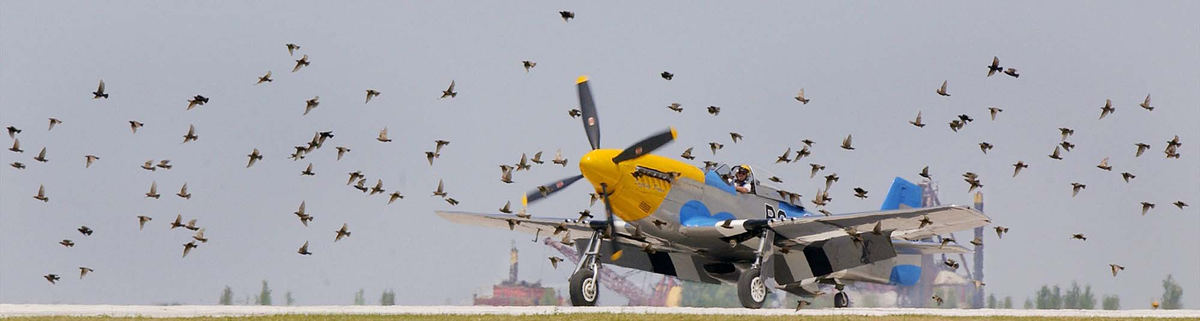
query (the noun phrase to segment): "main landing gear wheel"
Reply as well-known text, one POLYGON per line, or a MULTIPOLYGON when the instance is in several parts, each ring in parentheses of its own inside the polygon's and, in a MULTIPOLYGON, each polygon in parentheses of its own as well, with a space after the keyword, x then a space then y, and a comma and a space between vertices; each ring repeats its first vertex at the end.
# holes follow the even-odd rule
POLYGON ((758 309, 762 307, 765 301, 768 291, 766 287, 765 281, 761 276, 761 271, 757 268, 753 268, 743 272, 738 281, 737 287, 739 300, 744 308, 758 309))
POLYGON ((849 307, 849 303, 848 296, 844 291, 838 291, 834 296, 834 308, 845 308, 849 307))
POLYGON ((581 268, 569 278, 569 291, 571 304, 574 306, 595 306, 598 298, 598 284, 594 273, 591 269, 581 268))

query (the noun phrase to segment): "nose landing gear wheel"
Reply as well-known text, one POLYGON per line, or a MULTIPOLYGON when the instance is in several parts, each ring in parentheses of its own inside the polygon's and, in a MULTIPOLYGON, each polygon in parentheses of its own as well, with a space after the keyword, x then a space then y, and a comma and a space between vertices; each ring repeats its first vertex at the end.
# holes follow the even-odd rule
POLYGON ((739 300, 744 308, 758 309, 762 307, 765 301, 768 291, 765 282, 761 276, 761 271, 757 268, 746 270, 739 278, 737 286, 739 300))
POLYGON ((571 304, 574 306, 595 306, 598 298, 598 283, 595 277, 595 273, 591 269, 581 268, 569 278, 569 291, 571 304))

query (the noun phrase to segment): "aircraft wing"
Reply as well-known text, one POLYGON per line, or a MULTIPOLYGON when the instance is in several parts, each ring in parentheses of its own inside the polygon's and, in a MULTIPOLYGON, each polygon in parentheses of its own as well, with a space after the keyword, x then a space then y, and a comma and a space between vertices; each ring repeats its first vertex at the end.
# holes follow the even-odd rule
POLYGON ((452 222, 463 224, 508 229, 510 228, 510 221, 513 222, 512 230, 533 234, 539 233, 549 235, 555 231, 556 227, 560 226, 574 232, 590 233, 593 231, 586 222, 571 219, 539 217, 522 218, 509 214, 491 214, 449 211, 435 211, 438 215, 452 222))
POLYGON ((778 235, 787 239, 786 243, 793 245, 803 245, 847 235, 845 227, 853 227, 858 233, 870 233, 878 222, 883 230, 892 230, 891 237, 913 241, 937 235, 979 227, 990 223, 990 219, 982 213, 966 206, 948 205, 943 206, 920 208, 910 208, 819 217, 808 217, 771 220, 768 224, 778 235), (921 228, 921 221, 926 217, 932 223, 921 228))

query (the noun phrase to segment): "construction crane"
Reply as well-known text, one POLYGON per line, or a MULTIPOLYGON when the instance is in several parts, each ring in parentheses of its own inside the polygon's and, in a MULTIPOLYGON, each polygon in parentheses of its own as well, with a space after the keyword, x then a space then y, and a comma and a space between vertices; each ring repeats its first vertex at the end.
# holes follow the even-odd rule
MULTIPOLYGON (((609 289, 627 298, 630 306, 665 306, 667 297, 670 289, 678 285, 678 281, 669 276, 664 276, 654 287, 653 291, 648 291, 636 285, 624 276, 617 274, 612 268, 604 268, 599 270, 600 283, 609 289)), ((579 255, 576 249, 562 244, 558 241, 548 237, 543 240, 544 244, 557 250, 575 264, 579 264, 579 255)))

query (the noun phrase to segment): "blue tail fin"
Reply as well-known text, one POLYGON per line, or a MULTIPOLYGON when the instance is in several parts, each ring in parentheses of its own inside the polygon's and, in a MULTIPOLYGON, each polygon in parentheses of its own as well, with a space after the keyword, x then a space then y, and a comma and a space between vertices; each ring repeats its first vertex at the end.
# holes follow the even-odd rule
POLYGON ((919 186, 900 177, 896 177, 884 201, 881 206, 880 210, 893 210, 903 208, 918 208, 922 206, 922 190, 919 186))

